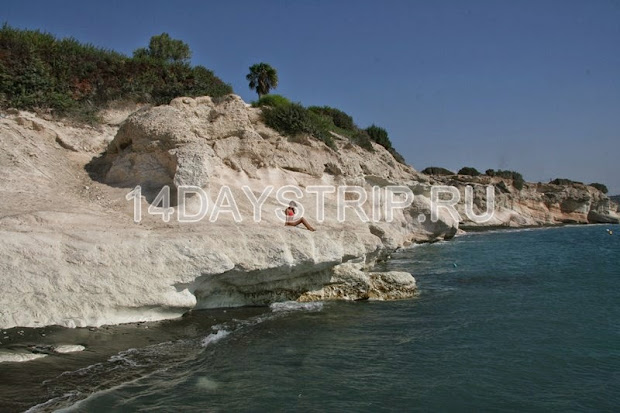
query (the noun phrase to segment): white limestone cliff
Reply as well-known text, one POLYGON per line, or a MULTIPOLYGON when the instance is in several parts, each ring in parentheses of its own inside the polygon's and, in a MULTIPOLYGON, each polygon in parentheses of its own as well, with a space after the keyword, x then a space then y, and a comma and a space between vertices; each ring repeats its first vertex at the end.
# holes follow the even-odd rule
MULTIPOLYGON (((389 153, 376 144, 374 155, 337 137, 338 152, 309 137, 285 138, 261 123, 259 110, 248 107, 238 96, 230 96, 220 100, 180 98, 165 106, 138 110, 117 129, 113 124, 97 129, 78 129, 25 112, 14 112, 0 120, 2 131, 1 162, 3 203, 0 218, 0 281, 4 287, 0 296, 0 327, 57 325, 88 326, 175 317, 190 309, 267 303, 286 300, 361 299, 388 299, 410 297, 415 290, 415 281, 408 273, 370 273, 373 264, 398 247, 416 242, 454 237, 458 226, 447 214, 440 221, 420 223, 416 217, 430 209, 428 199, 420 195, 406 210, 397 210, 393 222, 362 223, 350 210, 344 223, 338 222, 335 196, 327 196, 324 222, 316 223, 314 199, 305 200, 306 215, 319 229, 315 232, 283 225, 274 212, 283 208, 272 194, 263 205, 261 222, 252 221, 253 208, 242 188, 247 185, 257 198, 266 186, 357 185, 370 190, 371 186, 404 185, 415 191, 429 182, 410 167, 397 163, 389 153), (179 223, 174 216, 168 223, 146 212, 161 185, 185 185, 201 186, 213 201, 223 185, 230 187, 244 221, 236 223, 230 214, 223 214, 214 222, 179 223), (133 223, 133 203, 124 197, 138 183, 143 189, 142 207, 144 218, 139 224, 133 223)), ((188 198, 187 209, 195 213, 199 198, 188 198)))
MULTIPOLYGON (((107 111, 105 124, 95 128, 71 126, 27 112, 7 111, 0 120, 0 196, 0 328, 50 326, 93 326, 176 317, 190 309, 257 304, 291 300, 306 301, 336 299, 399 299, 413 296, 416 286, 412 275, 403 272, 373 273, 374 262, 387 258, 394 249, 414 243, 448 239, 455 235, 460 224, 444 209, 435 223, 430 220, 430 186, 434 183, 455 184, 463 194, 465 185, 473 184, 479 193, 486 184, 496 185, 497 209, 493 218, 482 227, 556 224, 564 222, 613 222, 617 215, 607 197, 590 188, 555 188, 527 183, 522 192, 502 181, 459 178, 452 182, 419 174, 411 167, 398 163, 384 148, 375 144, 372 154, 346 139, 335 135, 337 151, 308 136, 283 137, 260 122, 260 109, 248 107, 237 95, 223 98, 179 98, 164 106, 128 111, 107 111), (339 223, 336 193, 325 196, 325 222, 317 222, 316 196, 308 194, 302 201, 306 216, 318 230, 314 233, 299 227, 285 227, 275 212, 284 209, 271 192, 262 207, 260 223, 253 220, 254 209, 245 190, 257 198, 269 185, 275 189, 291 184, 304 190, 316 185, 359 186, 372 193, 372 187, 405 186, 415 194, 412 205, 395 211, 393 221, 362 222, 351 208, 346 209, 346 220, 339 223), (177 188, 183 184, 203 188, 208 197, 205 217, 198 222, 178 222, 177 188), (169 184, 175 213, 168 222, 148 212, 160 188, 169 184), (229 187, 244 221, 236 223, 231 213, 223 212, 212 222, 214 204, 223 186, 229 187), (134 202, 125 197, 138 184, 142 189, 142 222, 134 223, 134 202)), ((199 213, 200 196, 189 196, 185 205, 189 214, 199 213)), ((484 194, 474 199, 476 212, 484 211, 484 194)), ((373 216, 369 201, 362 207, 368 216, 373 216)), ((465 217, 462 203, 456 208, 465 217)), ((462 224, 474 226, 464 218, 462 224)))

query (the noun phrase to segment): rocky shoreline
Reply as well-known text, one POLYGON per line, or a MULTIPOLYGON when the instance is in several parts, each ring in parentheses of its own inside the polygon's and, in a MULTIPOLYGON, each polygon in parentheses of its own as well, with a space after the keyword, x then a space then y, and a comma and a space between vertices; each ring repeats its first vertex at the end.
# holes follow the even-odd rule
MULTIPOLYGON (((104 125, 97 128, 72 126, 28 112, 9 111, 0 121, 2 140, 0 169, 4 177, 0 189, 5 196, 0 216, 0 281, 7 286, 0 297, 0 328, 48 326, 86 327, 179 317, 189 309, 269 304, 274 301, 344 299, 394 299, 410 297, 415 291, 415 281, 409 273, 372 273, 375 261, 385 259, 394 249, 414 243, 450 239, 463 227, 474 228, 466 219, 460 222, 443 209, 436 222, 419 218, 430 214, 430 187, 435 184, 452 184, 462 192, 470 184, 478 194, 489 184, 496 187, 497 210, 493 219, 481 227, 511 227, 551 225, 573 222, 618 222, 617 206, 591 186, 554 188, 544 184, 530 184, 518 191, 509 181, 472 179, 459 176, 448 180, 425 176, 400 163, 382 146, 373 143, 373 153, 352 144, 348 138, 334 135, 337 151, 310 137, 285 138, 262 123, 259 108, 251 108, 235 95, 220 98, 179 98, 161 107, 104 112, 104 125), (357 186, 371 193, 374 187, 405 186, 415 195, 412 205, 396 211, 393 220, 365 223, 349 219, 339 222, 336 198, 325 197, 325 219, 315 232, 284 226, 273 211, 283 208, 275 197, 268 197, 263 205, 263 220, 237 223, 231 214, 220 214, 217 220, 186 223, 173 219, 164 223, 160 215, 147 213, 164 184, 174 192, 184 184, 203 189, 213 201, 225 185, 236 199, 247 197, 248 190, 258 199, 266 187, 357 186), (135 203, 126 197, 137 184, 143 189, 138 205, 145 211, 139 224, 134 222, 135 203)), ((200 209, 197 197, 190 197, 185 207, 193 214, 200 209)), ((239 204, 240 215, 253 217, 252 203, 239 204)), ((308 217, 318 216, 313 198, 305 205, 308 217)), ((484 196, 477 197, 474 210, 480 214, 486 207, 484 196)), ((463 205, 458 205, 459 215, 466 216, 463 205)))

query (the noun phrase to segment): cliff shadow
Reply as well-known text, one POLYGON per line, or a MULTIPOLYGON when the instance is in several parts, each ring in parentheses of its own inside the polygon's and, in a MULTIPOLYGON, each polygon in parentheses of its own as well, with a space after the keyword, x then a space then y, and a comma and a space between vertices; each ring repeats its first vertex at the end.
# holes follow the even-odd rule
POLYGON ((152 204, 160 193, 163 187, 167 185, 170 190, 170 206, 177 206, 177 187, 173 184, 171 176, 166 179, 160 179, 155 182, 152 180, 145 180, 139 182, 124 180, 113 180, 107 179, 112 166, 112 162, 109 157, 108 152, 104 151, 92 158, 84 167, 84 168, 91 180, 115 188, 125 188, 128 192, 134 189, 139 184, 141 188, 141 194, 149 204, 152 204))

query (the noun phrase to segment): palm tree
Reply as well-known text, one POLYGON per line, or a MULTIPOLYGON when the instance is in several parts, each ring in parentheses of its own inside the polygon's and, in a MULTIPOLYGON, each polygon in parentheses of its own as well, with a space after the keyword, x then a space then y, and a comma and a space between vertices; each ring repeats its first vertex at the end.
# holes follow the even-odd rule
POLYGON ((270 89, 275 89, 278 84, 278 80, 277 71, 267 63, 259 63, 249 67, 250 73, 245 77, 249 82, 249 88, 257 91, 259 99, 264 95, 269 93, 270 89))

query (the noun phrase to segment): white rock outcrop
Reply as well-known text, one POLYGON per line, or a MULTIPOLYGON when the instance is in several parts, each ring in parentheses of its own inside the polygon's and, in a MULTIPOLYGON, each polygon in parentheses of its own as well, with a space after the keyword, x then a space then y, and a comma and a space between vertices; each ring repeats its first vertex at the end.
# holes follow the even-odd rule
MULTIPOLYGON (((492 219, 478 227, 556 224, 564 222, 617 222, 616 206, 594 188, 557 188, 546 185, 527 184, 521 192, 502 180, 427 177, 398 162, 381 146, 374 144, 374 152, 368 152, 343 137, 335 136, 337 151, 306 135, 287 139, 260 122, 260 109, 248 107, 237 95, 214 100, 208 97, 174 99, 170 105, 140 109, 127 117, 117 110, 106 114, 109 123, 98 128, 70 126, 25 112, 10 112, 0 119, 0 285, 0 329, 18 326, 36 327, 57 324, 69 327, 90 326, 177 317, 189 309, 291 301, 393 299, 411 297, 417 288, 413 276, 400 272, 372 272, 374 263, 387 257, 392 250, 412 243, 448 239, 458 233, 459 221, 442 208, 436 223, 430 217, 430 185, 436 182, 458 186, 462 196, 466 185, 472 184, 480 193, 487 184, 495 185, 498 206, 492 219), (361 187, 369 194, 396 185, 410 189, 415 196, 412 205, 395 211, 392 221, 380 212, 371 223, 361 221, 358 214, 374 217, 371 199, 358 210, 348 206, 344 221, 338 219, 338 193, 325 195, 324 221, 319 222, 318 195, 309 193, 310 186, 361 187), (275 197, 276 190, 291 184, 307 193, 302 203, 307 217, 318 230, 312 233, 300 227, 286 227, 277 215, 284 207, 275 197), (164 223, 154 200, 164 185, 170 185, 174 214, 164 223), (205 199, 194 193, 178 206, 175 199, 182 184, 204 189, 205 199), (268 187, 273 187, 262 205, 260 223, 253 220, 255 209, 249 196, 258 199, 268 187), (177 219, 182 205, 190 215, 204 212, 204 218, 196 222, 181 222, 177 219), (230 202, 217 202, 225 186, 230 189, 220 201, 234 199, 242 222, 236 222, 230 202), (125 197, 140 184, 142 197, 125 197), (135 224, 135 207, 141 207, 142 220, 135 224)), ((484 195, 476 198, 476 213, 485 210, 484 195)), ((355 192, 346 192, 343 199, 355 202, 355 192)), ((456 207, 464 218, 463 204, 456 207)))
MULTIPOLYGON (((324 223, 316 222, 317 207, 311 196, 303 201, 307 216, 319 230, 313 233, 298 227, 285 227, 275 212, 284 209, 272 193, 262 206, 262 221, 253 222, 253 207, 243 187, 258 198, 267 186, 355 185, 371 190, 372 186, 404 185, 418 191, 430 181, 410 167, 396 162, 388 152, 376 144, 374 155, 336 136, 338 152, 309 137, 286 138, 260 123, 260 109, 249 108, 238 96, 231 96, 215 101, 208 97, 175 99, 170 105, 139 109, 117 128, 114 124, 76 134, 73 128, 23 112, 1 119, 2 141, 0 170, 6 178, 0 183, 4 199, 0 217, 0 281, 4 287, 0 299, 0 327, 59 325, 71 327, 90 326, 177 317, 189 309, 315 299, 388 299, 410 297, 415 289, 415 279, 406 273, 369 273, 375 261, 384 258, 391 250, 409 243, 451 238, 459 225, 445 214, 438 222, 419 222, 418 216, 429 211, 428 197, 418 196, 410 207, 396 211, 393 222, 363 223, 348 209, 345 222, 337 221, 336 194, 326 196, 324 223), (147 212, 162 185, 171 185, 173 198, 179 185, 194 185, 204 189, 210 199, 207 218, 195 223, 178 222, 175 215, 169 222, 147 212), (234 222, 232 215, 224 212, 212 223, 213 201, 225 185, 237 201, 243 223, 234 222), (137 184, 142 186, 143 221, 133 223, 133 202, 125 197, 137 184), (103 147, 108 149, 103 156, 96 155, 103 147), (344 274, 350 262, 355 268, 344 274)), ((185 204, 190 214, 198 211, 200 198, 193 196, 185 204)), ((363 210, 372 213, 367 202, 363 210)))

